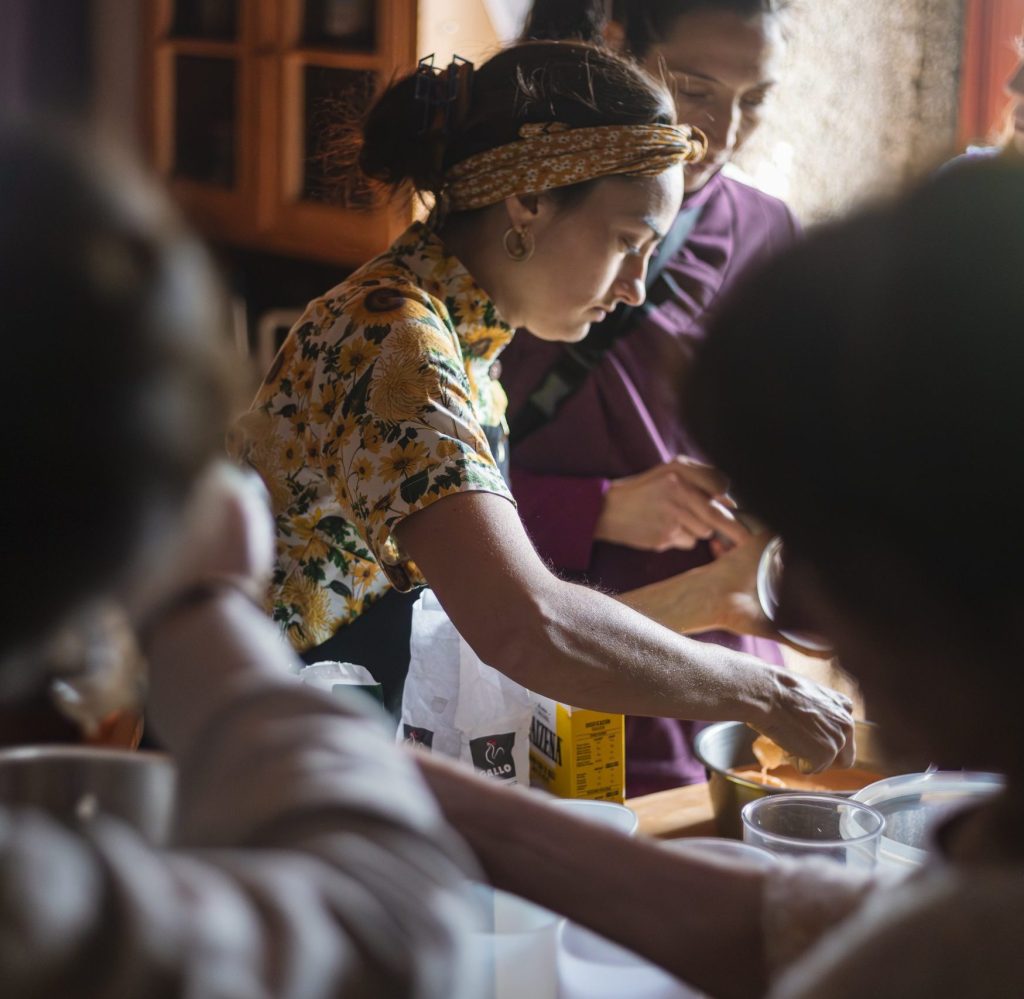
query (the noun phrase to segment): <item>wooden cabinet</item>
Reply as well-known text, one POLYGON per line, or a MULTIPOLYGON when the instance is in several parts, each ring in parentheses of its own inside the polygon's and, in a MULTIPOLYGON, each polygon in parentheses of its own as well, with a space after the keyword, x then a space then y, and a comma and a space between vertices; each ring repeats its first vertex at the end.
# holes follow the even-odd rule
POLYGON ((391 77, 415 67, 417 42, 417 0, 147 0, 144 43, 147 133, 153 162, 195 224, 210 237, 222 243, 347 265, 358 264, 386 246, 409 222, 409 210, 389 205, 360 182, 355 171, 340 170, 325 156, 326 116, 336 120, 338 110, 357 118, 391 77))

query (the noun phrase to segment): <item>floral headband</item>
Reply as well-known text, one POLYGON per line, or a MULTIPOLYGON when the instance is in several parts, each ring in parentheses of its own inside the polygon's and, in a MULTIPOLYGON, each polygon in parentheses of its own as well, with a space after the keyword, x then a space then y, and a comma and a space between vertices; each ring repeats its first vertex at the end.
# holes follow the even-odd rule
POLYGON ((519 130, 520 140, 468 157, 454 165, 447 172, 443 197, 449 211, 461 211, 486 207, 513 195, 539 192, 609 176, 654 176, 679 163, 700 161, 707 151, 707 139, 699 129, 686 125, 645 124, 596 126, 575 128, 561 122, 525 124, 519 130))

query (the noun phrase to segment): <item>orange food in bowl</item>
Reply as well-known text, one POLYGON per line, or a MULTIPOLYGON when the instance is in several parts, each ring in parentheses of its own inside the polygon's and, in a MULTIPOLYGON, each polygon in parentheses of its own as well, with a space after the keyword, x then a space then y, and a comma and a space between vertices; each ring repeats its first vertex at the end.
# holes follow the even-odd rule
POLYGON ((792 790, 820 792, 849 792, 858 790, 883 778, 883 774, 862 768, 830 768, 817 774, 804 774, 791 765, 785 764, 772 768, 759 769, 755 767, 741 768, 731 768, 728 772, 734 776, 769 787, 792 790))

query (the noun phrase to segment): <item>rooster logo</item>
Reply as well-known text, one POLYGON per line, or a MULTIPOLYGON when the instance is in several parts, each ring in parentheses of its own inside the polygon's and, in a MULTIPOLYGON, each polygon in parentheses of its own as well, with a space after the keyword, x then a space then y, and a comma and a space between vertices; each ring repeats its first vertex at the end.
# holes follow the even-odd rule
POLYGON ((406 724, 403 726, 404 732, 404 740, 405 744, 410 746, 427 749, 432 749, 433 733, 431 730, 406 724))
POLYGON ((472 739, 469 746, 474 767, 478 770, 500 779, 515 780, 516 771, 513 753, 515 733, 497 733, 472 739))
POLYGON ((485 752, 485 759, 489 767, 497 766, 506 753, 506 749, 498 744, 495 739, 488 739, 486 743, 485 752))

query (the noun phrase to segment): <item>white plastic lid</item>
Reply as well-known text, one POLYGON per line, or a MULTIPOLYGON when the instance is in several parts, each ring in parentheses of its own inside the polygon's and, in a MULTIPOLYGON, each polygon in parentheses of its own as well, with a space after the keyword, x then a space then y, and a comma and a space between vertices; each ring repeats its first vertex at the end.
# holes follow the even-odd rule
POLYGON ((921 865, 926 859, 933 829, 950 813, 998 791, 1004 785, 1004 778, 997 774, 959 771, 933 771, 885 778, 856 792, 852 798, 875 808, 885 816, 886 823, 879 849, 879 863, 909 868, 921 865))

